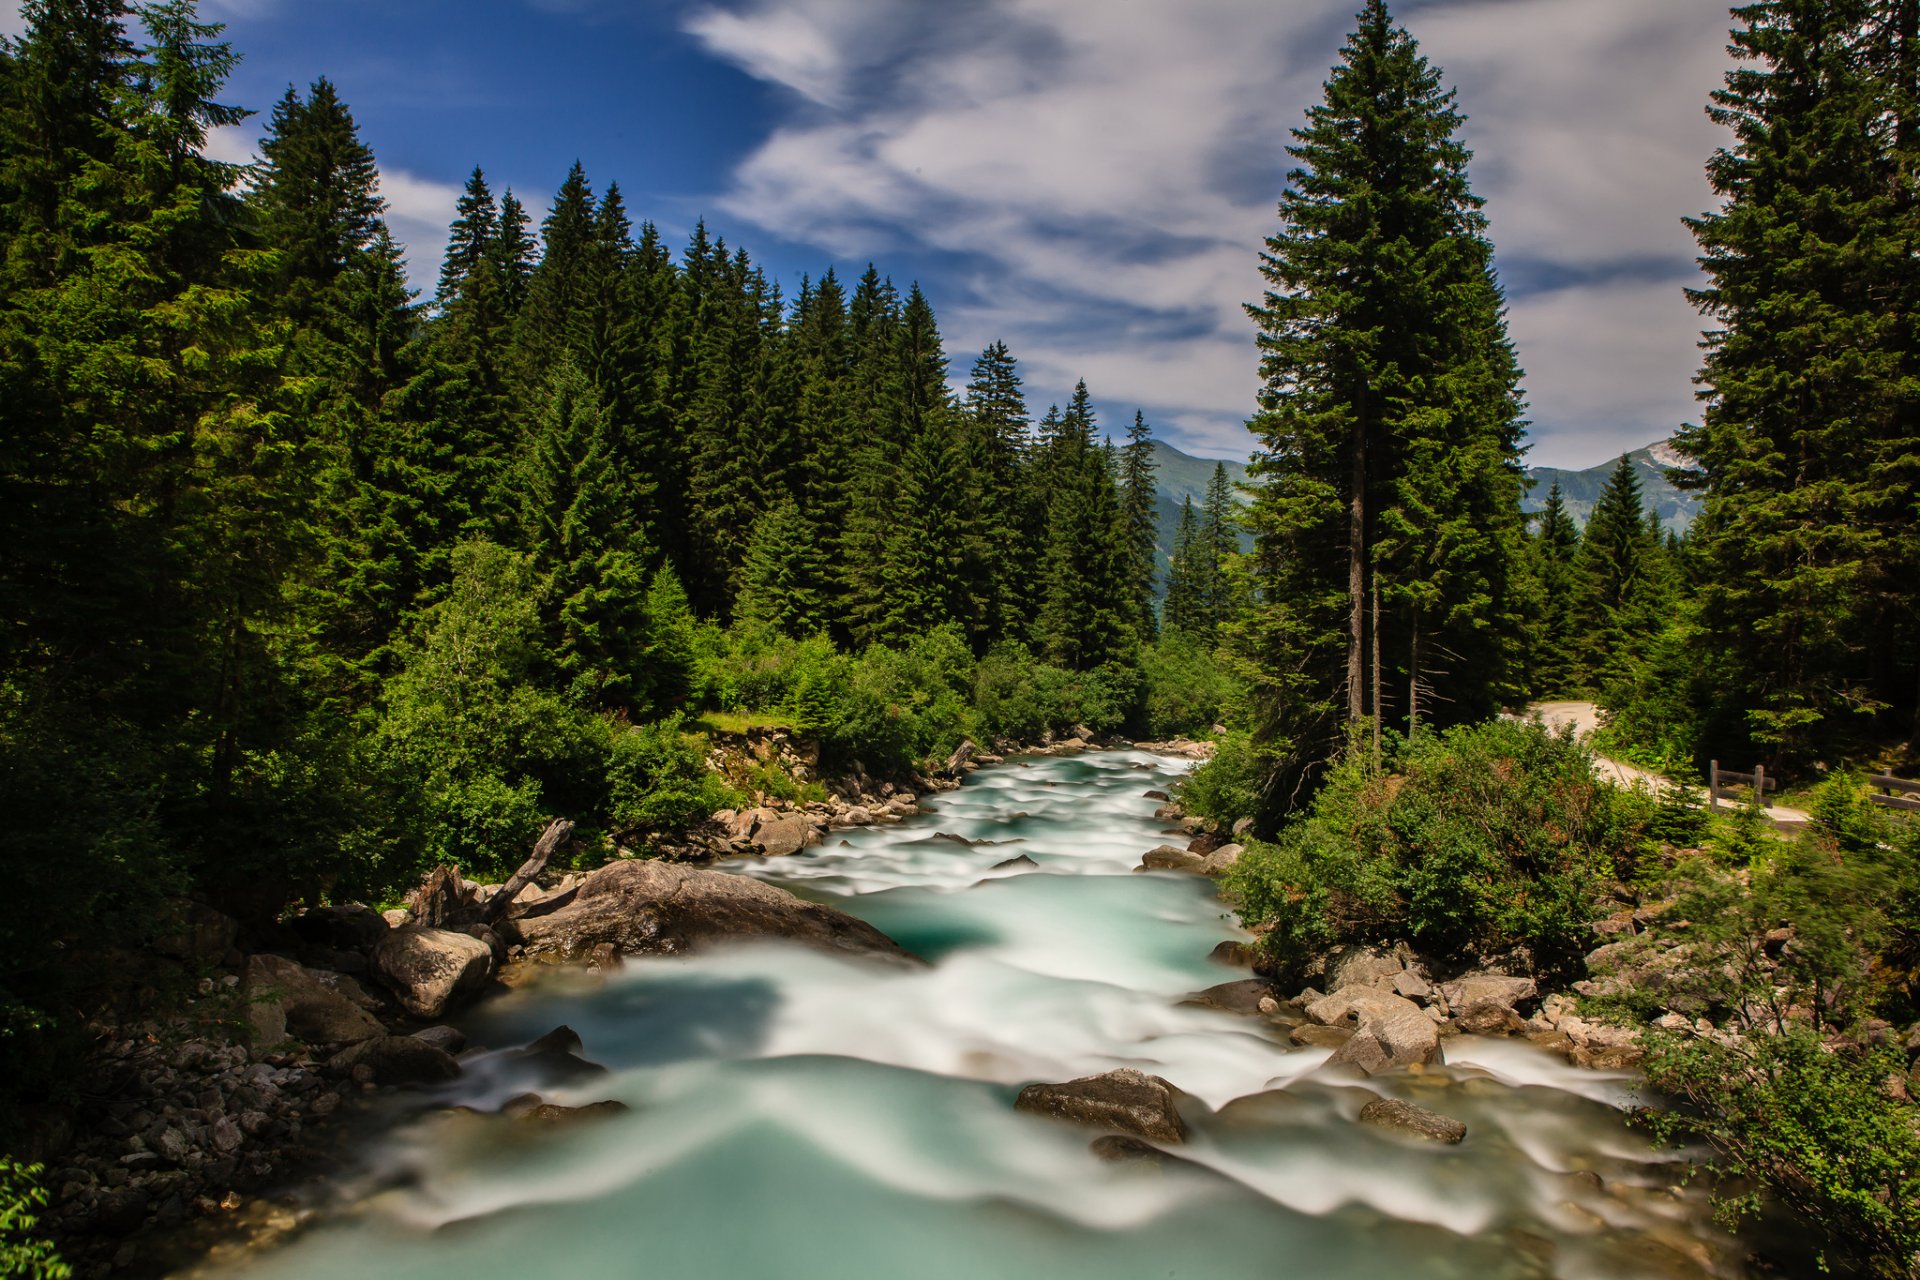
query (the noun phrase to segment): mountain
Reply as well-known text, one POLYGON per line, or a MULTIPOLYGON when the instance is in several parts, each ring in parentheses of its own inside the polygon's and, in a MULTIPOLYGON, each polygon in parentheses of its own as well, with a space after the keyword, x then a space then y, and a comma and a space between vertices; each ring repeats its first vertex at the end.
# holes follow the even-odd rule
MULTIPOLYGON (((1201 504, 1218 459, 1193 457, 1160 440, 1154 440, 1159 544, 1164 560, 1170 557, 1184 499, 1190 496, 1197 507, 1201 504)), ((1678 490, 1667 480, 1666 469, 1685 462, 1668 441, 1662 441, 1629 453, 1642 484, 1647 504, 1658 512, 1667 529, 1684 533, 1699 512, 1699 495, 1678 490)), ((1550 486, 1558 481, 1570 516, 1583 528, 1617 459, 1611 459, 1583 471, 1534 466, 1526 472, 1533 485, 1523 501, 1523 510, 1531 514, 1542 509, 1550 486)), ((1238 486, 1246 481, 1246 464, 1240 461, 1224 460, 1230 480, 1238 486)), ((1243 535, 1243 546, 1251 544, 1243 535)))
MULTIPOLYGON (((1699 512, 1699 495, 1676 489, 1666 478, 1667 467, 1683 465, 1685 461, 1673 448, 1670 441, 1661 441, 1628 454, 1642 483, 1646 504, 1657 511, 1665 528, 1683 534, 1699 512)), ((1610 459, 1596 466, 1578 471, 1544 467, 1529 468, 1527 475, 1535 483, 1523 501, 1523 510, 1532 513, 1543 509, 1550 486, 1558 482, 1570 516, 1583 527, 1618 459, 1610 459)))

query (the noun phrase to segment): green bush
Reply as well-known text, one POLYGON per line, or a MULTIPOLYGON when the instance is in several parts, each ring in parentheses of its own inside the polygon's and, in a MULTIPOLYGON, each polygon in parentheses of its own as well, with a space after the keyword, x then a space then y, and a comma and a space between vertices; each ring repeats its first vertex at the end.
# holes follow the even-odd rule
POLYGON ((1147 734, 1156 739, 1210 735, 1213 726, 1230 720, 1245 701, 1245 687, 1214 649, 1184 636, 1172 635, 1141 651, 1144 691, 1143 726, 1147 734))
POLYGON ((739 799, 707 765, 701 737, 685 733, 683 717, 674 715, 652 724, 614 729, 610 743, 607 768, 609 822, 617 833, 659 833, 680 830, 739 799))
POLYGON ((38 1165, 21 1165, 8 1157, 0 1156, 0 1275, 15 1280, 67 1280, 73 1273, 59 1258, 52 1245, 38 1235, 38 1213, 47 1205, 47 1194, 38 1179, 42 1171, 38 1165))
MULTIPOLYGON (((1283 829, 1276 843, 1251 846, 1228 879, 1246 923, 1272 925, 1267 944, 1279 968, 1295 972, 1329 944, 1409 942, 1435 956, 1464 960, 1525 947, 1539 972, 1570 973, 1590 946, 1595 903, 1637 848, 1648 806, 1593 778, 1589 754, 1567 737, 1552 735, 1538 725, 1496 720, 1396 744, 1386 771, 1376 772, 1357 759, 1337 766, 1309 812, 1283 829)), ((1231 770, 1244 749, 1237 747, 1216 759, 1231 770)))
MULTIPOLYGON (((1825 1232, 1834 1247, 1874 1275, 1903 1280, 1920 1272, 1920 1113, 1888 1092, 1886 1081, 1905 1075, 1905 1056, 1889 1049, 1833 1050, 1814 1032, 1800 1027, 1781 1035, 1758 1035, 1728 1046, 1703 1038, 1650 1033, 1645 1069, 1650 1085, 1691 1106, 1645 1113, 1646 1122, 1664 1137, 1705 1140, 1717 1152, 1716 1170, 1750 1185, 1762 1184, 1825 1232)), ((1721 1199, 1719 1207, 1729 1226, 1761 1207, 1758 1188, 1721 1199)))
POLYGON ((1231 732, 1218 742, 1214 756, 1191 773, 1182 785, 1180 799, 1187 813, 1213 820, 1225 827, 1230 827, 1241 818, 1256 814, 1260 794, 1269 763, 1246 732, 1231 732))

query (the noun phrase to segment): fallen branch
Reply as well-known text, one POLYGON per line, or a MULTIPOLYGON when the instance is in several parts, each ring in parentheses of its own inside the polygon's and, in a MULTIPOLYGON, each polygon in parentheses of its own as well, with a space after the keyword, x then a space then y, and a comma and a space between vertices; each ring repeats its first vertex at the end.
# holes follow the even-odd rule
POLYGON ((542 872, 556 849, 571 836, 575 825, 570 821, 557 819, 549 824, 537 842, 530 856, 494 895, 488 899, 482 912, 481 922, 490 925, 504 915, 517 895, 542 872))

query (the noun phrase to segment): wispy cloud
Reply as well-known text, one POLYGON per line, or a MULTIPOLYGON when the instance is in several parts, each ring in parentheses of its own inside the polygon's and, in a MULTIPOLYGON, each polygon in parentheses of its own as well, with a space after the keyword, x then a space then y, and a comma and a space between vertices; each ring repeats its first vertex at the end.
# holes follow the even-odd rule
MULTIPOLYGON (((1269 230, 1288 161, 1282 148, 1318 90, 1350 20, 1351 1, 1277 5, 1267 0, 979 0, 944 6, 835 0, 737 0, 696 10, 685 27, 709 52, 795 94, 794 112, 735 172, 726 211, 841 257, 923 250, 966 265, 942 281, 941 314, 956 353, 1005 336, 1042 395, 1057 395, 1082 373, 1106 400, 1145 406, 1190 443, 1241 453, 1257 378, 1249 326, 1239 305, 1260 295, 1255 252, 1269 230)), ((1692 270, 1679 217, 1707 204, 1699 166, 1718 139, 1699 109, 1723 61, 1724 16, 1715 6, 1673 5, 1670 0, 1455 0, 1408 9, 1410 26, 1460 89, 1500 250, 1582 277, 1585 286, 1515 298, 1514 329, 1527 365, 1541 458, 1578 461, 1667 433, 1688 413, 1695 325, 1678 292, 1692 270), (1666 287, 1675 306, 1635 303, 1632 335, 1598 331, 1622 312, 1611 271, 1632 261, 1646 297, 1666 287), (1647 262, 1669 265, 1670 280, 1647 284, 1647 262)))

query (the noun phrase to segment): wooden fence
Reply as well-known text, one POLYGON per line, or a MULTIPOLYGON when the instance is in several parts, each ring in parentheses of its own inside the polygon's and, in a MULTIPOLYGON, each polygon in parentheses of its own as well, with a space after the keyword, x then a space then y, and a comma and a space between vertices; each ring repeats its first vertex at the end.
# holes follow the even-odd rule
POLYGON ((1717 808, 1722 798, 1731 800, 1735 798, 1727 793, 1729 789, 1750 789, 1753 796, 1762 807, 1766 807, 1766 793, 1778 790, 1778 781, 1766 775, 1763 766, 1757 765, 1751 773, 1722 769, 1716 759, 1710 762, 1709 782, 1710 808, 1717 808))
POLYGON ((1920 811, 1920 781, 1903 779, 1885 775, 1868 777, 1868 786, 1879 789, 1869 797, 1872 804, 1901 810, 1920 811))

